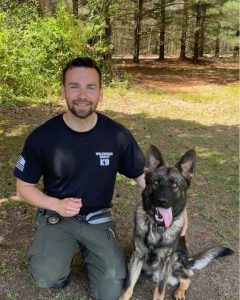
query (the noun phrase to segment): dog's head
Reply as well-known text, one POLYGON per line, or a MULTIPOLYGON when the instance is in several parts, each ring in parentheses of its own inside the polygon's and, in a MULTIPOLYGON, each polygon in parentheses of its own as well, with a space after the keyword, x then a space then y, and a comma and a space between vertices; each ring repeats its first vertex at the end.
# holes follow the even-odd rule
POLYGON ((155 146, 151 145, 147 154, 147 162, 145 170, 145 174, 146 186, 143 192, 143 207, 150 217, 155 219, 155 221, 162 226, 169 227, 172 223, 173 219, 179 215, 184 209, 186 205, 186 193, 194 173, 196 162, 196 154, 195 150, 190 150, 185 153, 176 164, 174 167, 167 167, 159 150, 155 146))

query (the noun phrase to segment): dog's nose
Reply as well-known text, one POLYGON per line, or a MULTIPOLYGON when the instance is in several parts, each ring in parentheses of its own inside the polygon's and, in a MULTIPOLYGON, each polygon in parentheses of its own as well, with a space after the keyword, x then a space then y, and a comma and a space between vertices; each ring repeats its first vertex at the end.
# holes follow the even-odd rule
POLYGON ((167 203, 167 199, 165 198, 159 198, 157 202, 161 205, 165 205, 167 203))

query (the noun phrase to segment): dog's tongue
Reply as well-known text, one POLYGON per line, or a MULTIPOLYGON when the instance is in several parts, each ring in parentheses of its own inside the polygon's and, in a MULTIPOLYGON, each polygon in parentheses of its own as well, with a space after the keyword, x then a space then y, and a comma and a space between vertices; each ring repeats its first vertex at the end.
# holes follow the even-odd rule
POLYGON ((172 216, 172 209, 170 208, 167 209, 159 207, 158 209, 162 217, 165 224, 166 229, 167 228, 171 225, 173 217, 172 216))

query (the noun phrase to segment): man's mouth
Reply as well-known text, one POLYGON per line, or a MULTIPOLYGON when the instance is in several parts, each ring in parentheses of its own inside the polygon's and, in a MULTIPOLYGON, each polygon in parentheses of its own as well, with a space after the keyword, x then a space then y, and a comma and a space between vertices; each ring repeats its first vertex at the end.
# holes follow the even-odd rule
POLYGON ((74 104, 79 107, 85 107, 90 105, 90 103, 85 101, 83 102, 84 101, 79 102, 81 101, 77 102, 74 103, 74 104))
POLYGON ((171 207, 166 209, 161 207, 156 207, 155 210, 155 219, 159 222, 164 222, 165 227, 168 228, 172 223, 173 216, 172 215, 172 209, 171 207))

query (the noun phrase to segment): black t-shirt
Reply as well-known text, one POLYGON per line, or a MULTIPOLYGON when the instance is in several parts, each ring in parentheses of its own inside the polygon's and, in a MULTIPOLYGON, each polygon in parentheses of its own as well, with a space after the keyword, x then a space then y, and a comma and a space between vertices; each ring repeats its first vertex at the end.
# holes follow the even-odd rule
POLYGON ((33 131, 27 139, 22 152, 15 167, 14 174, 17 178, 29 183, 36 184, 43 175, 44 191, 47 195, 61 199, 68 197, 73 197, 82 198, 83 204, 81 212, 86 213, 94 211, 103 208, 111 207, 114 186, 117 172, 124 175, 129 178, 136 178, 142 174, 145 166, 145 159, 143 154, 135 140, 128 130, 118 123, 107 117, 102 114, 98 113, 98 119, 94 128, 86 132, 77 132, 69 128, 65 123, 63 119, 63 115, 59 115, 51 119, 33 131))

